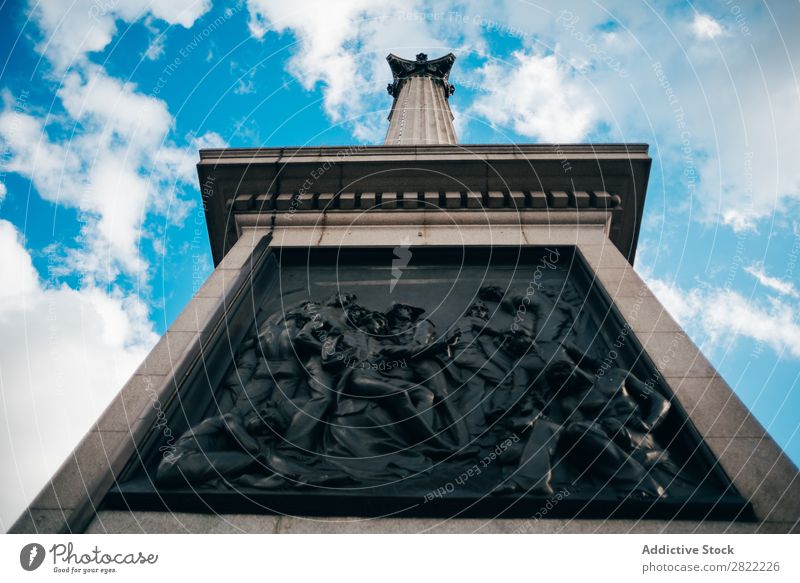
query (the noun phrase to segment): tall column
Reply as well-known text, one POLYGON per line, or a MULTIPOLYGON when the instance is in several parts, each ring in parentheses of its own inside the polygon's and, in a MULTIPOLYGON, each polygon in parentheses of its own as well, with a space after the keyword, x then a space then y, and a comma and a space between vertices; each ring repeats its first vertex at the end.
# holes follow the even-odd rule
POLYGON ((449 83, 448 78, 455 56, 451 53, 441 58, 429 61, 425 53, 419 53, 414 61, 403 59, 391 54, 386 57, 393 74, 393 82, 386 87, 394 100, 389 118, 390 122, 385 141, 385 145, 440 144, 457 144, 457 139, 453 123, 453 116, 448 101, 449 97, 454 91, 454 86, 449 83))

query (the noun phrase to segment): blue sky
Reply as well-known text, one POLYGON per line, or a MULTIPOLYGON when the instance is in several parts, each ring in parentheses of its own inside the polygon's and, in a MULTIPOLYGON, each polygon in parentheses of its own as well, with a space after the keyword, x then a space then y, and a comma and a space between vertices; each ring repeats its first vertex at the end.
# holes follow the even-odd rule
POLYGON ((61 0, 43 3, 0 3, 0 256, 4 284, 0 292, 0 414, 7 429, 0 438, 0 524, 6 529, 103 409, 212 268, 194 170, 198 148, 381 143, 391 101, 385 90, 390 74, 384 58, 390 51, 408 58, 422 51, 435 58, 451 51, 458 56, 450 79, 458 87, 451 101, 461 143, 646 142, 654 159, 636 268, 748 406, 795 461, 799 460, 800 360, 800 164, 800 88, 798 74, 800 5, 786 2, 529 2, 323 1, 238 1, 61 0))

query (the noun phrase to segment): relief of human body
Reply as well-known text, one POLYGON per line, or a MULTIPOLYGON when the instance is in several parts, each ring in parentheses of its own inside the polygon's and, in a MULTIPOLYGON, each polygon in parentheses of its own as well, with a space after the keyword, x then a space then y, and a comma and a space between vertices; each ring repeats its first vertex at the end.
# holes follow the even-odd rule
POLYGON ((304 301, 266 319, 240 347, 233 372, 223 384, 224 409, 185 432, 176 443, 176 451, 162 459, 156 477, 165 485, 184 480, 195 486, 224 483, 236 488, 287 489, 315 486, 369 486, 404 480, 422 480, 472 464, 498 443, 513 443, 497 455, 491 484, 475 480, 473 486, 495 494, 549 496, 566 481, 580 489, 582 482, 614 490, 622 496, 657 499, 666 495, 668 478, 679 473, 653 434, 671 411, 668 400, 625 370, 606 367, 598 376, 596 362, 571 343, 571 331, 581 327, 575 306, 549 291, 525 298, 522 291, 488 286, 440 336, 422 307, 396 303, 381 313, 359 304, 354 293, 339 293, 324 301, 304 301), (525 300, 525 313, 498 329, 490 322, 492 313, 519 313, 517 305, 525 300))

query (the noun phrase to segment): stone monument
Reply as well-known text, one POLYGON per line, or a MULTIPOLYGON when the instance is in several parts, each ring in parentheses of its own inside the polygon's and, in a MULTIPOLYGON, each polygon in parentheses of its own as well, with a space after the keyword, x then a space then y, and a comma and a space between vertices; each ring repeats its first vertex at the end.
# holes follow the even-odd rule
POLYGON ((632 269, 651 161, 645 144, 458 145, 450 107, 452 54, 431 61, 421 53, 409 61, 390 54, 392 107, 384 146, 201 150, 198 168, 215 270, 94 427, 16 524, 13 532, 557 532, 791 532, 800 518, 800 487, 796 470, 632 269))

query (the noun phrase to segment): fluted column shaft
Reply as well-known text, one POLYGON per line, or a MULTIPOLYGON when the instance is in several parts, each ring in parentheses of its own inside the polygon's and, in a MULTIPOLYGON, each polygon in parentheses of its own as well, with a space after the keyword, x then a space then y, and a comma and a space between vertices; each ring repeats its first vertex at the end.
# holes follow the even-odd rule
POLYGON ((385 142, 386 145, 434 144, 458 144, 454 126, 452 113, 442 85, 430 77, 411 77, 403 83, 390 115, 390 123, 385 142))
POLYGON ((430 61, 424 53, 419 53, 414 61, 401 58, 391 54, 386 57, 393 74, 393 81, 386 89, 394 98, 391 112, 389 116, 390 123, 384 145, 395 145, 438 144, 453 145, 458 143, 453 123, 453 118, 448 99, 455 89, 449 82, 449 72, 456 58, 452 53, 430 61))

